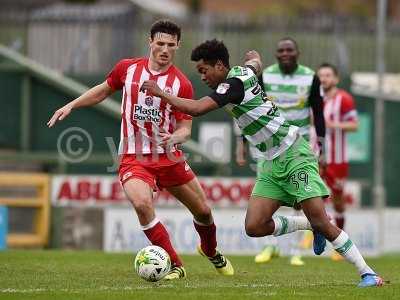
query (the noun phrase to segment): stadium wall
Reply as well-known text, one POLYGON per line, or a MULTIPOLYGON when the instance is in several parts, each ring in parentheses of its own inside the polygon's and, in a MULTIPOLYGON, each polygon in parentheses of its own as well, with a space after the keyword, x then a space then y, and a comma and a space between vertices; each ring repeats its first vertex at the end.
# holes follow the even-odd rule
MULTIPOLYGON (((100 249, 113 252, 134 252, 148 244, 146 237, 142 232, 133 210, 126 199, 118 180, 113 176, 78 176, 63 175, 53 176, 52 181, 53 230, 52 247, 79 249, 100 249)), ((244 231, 244 220, 247 203, 254 181, 253 177, 199 177, 201 184, 206 193, 209 205, 213 208, 215 221, 218 227, 219 246, 224 252, 234 254, 255 254, 263 245, 266 240, 247 237, 244 231)), ((348 204, 346 230, 364 254, 372 256, 388 252, 400 252, 400 237, 397 233, 400 223, 400 209, 385 209, 382 215, 372 209, 361 209, 359 203, 360 194, 353 194, 354 201, 348 204), (380 233, 383 232, 383 244, 381 244, 380 233)), ((157 208, 157 215, 168 228, 174 244, 181 253, 194 253, 198 240, 197 235, 193 228, 192 217, 188 211, 166 192, 159 192, 155 197, 155 204, 157 208)), ((281 238, 279 242, 284 254, 288 254, 289 236, 281 238)), ((292 215, 291 209, 282 208, 279 213, 292 215)), ((308 255, 312 254, 310 249, 304 249, 303 254, 308 255)), ((332 210, 328 202, 328 211, 332 210)))

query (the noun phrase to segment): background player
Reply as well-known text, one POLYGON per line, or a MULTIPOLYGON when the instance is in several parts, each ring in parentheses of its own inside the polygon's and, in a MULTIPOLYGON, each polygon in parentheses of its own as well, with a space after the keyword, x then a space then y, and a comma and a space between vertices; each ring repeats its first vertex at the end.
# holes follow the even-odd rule
POLYGON ((349 238, 347 234, 332 224, 326 214, 322 197, 327 196, 328 192, 319 174, 317 161, 308 143, 298 134, 299 128, 287 123, 273 103, 266 98, 258 82, 256 75, 261 69, 261 63, 259 55, 254 50, 246 54, 246 67, 237 66, 230 69, 228 51, 223 43, 214 39, 201 44, 193 50, 191 58, 196 62, 196 67, 202 79, 207 85, 215 90, 213 93, 198 100, 192 100, 178 97, 163 92, 155 81, 149 80, 143 83, 140 90, 146 90, 152 94, 163 98, 167 102, 183 112, 194 116, 198 116, 224 106, 232 116, 245 137, 264 154, 262 170, 258 172, 256 184, 253 190, 248 206, 245 225, 246 232, 249 236, 258 237, 272 234, 276 236, 300 230, 307 230, 314 229, 314 252, 319 255, 324 251, 326 242, 324 236, 332 243, 333 247, 349 261, 355 265, 361 277, 360 287, 382 285, 383 281, 366 263, 357 248, 349 238), (296 204, 300 204, 307 218, 300 216, 272 216, 281 205, 292 206, 296 204))
POLYGON ((173 267, 164 279, 174 279, 186 277, 186 272, 181 261, 171 244, 168 232, 156 216, 152 201, 153 191, 156 187, 165 188, 189 209, 194 217, 194 226, 200 237, 201 245, 198 249, 201 254, 207 256, 221 275, 233 275, 234 271, 230 263, 216 248, 216 229, 210 209, 207 205, 205 195, 197 179, 183 157, 183 153, 175 145, 185 142, 190 136, 192 123, 191 117, 175 110, 170 105, 159 98, 139 91, 140 84, 149 79, 156 81, 166 93, 181 97, 193 98, 193 91, 191 83, 181 71, 172 64, 175 53, 179 46, 181 30, 175 23, 161 20, 151 26, 149 42, 150 54, 148 58, 121 59, 108 75, 106 81, 92 88, 76 99, 56 111, 48 123, 49 127, 68 116, 72 110, 80 107, 94 105, 102 101, 116 90, 123 89, 121 135, 119 150, 121 157, 119 177, 125 192, 136 212, 143 231, 152 243, 165 249, 170 255, 173 267))
MULTIPOLYGON (((345 219, 345 200, 343 196, 344 186, 349 171, 349 167, 347 153, 347 143, 346 132, 357 131, 358 125, 358 120, 353 98, 350 94, 343 90, 336 87, 339 82, 339 75, 337 69, 333 64, 325 63, 318 68, 318 74, 324 93, 324 113, 326 125, 326 137, 325 141, 326 159, 326 164, 322 173, 323 177, 331 190, 331 199, 335 213, 334 217, 336 224, 340 229, 344 229, 345 219)), ((335 251, 332 257, 335 260, 342 258, 335 251)))
MULTIPOLYGON (((319 150, 322 151, 322 142, 325 136, 325 127, 323 111, 323 100, 321 95, 320 82, 314 71, 309 67, 299 64, 300 51, 297 42, 288 36, 279 40, 276 47, 275 56, 278 62, 264 69, 260 78, 261 84, 268 97, 272 100, 281 111, 282 116, 286 119, 289 124, 299 127, 299 133, 305 140, 310 141, 310 136, 311 120, 313 120, 319 143, 319 150)), ((268 237, 264 248, 255 258, 255 263, 265 263, 278 256, 279 252, 276 238, 268 237)), ((301 259, 299 246, 303 234, 299 232, 293 234, 290 240, 290 264, 298 266, 304 265, 304 261, 301 259)), ((250 145, 250 153, 257 157, 257 149, 253 149, 250 145)), ((305 239, 302 244, 306 244, 310 237, 306 235, 305 239)), ((302 213, 297 210, 294 215, 301 215, 302 213)), ((241 164, 240 152, 237 162, 241 164)), ((239 145, 238 148, 242 149, 246 148, 239 145)))

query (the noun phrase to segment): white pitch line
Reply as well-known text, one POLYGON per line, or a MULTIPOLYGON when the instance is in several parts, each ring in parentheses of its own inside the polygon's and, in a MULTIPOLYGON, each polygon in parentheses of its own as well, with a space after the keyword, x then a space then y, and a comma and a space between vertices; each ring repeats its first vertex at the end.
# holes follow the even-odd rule
POLYGON ((157 288, 157 289, 164 288, 170 288, 174 285, 149 285, 147 286, 139 286, 131 287, 133 286, 117 287, 112 287, 102 286, 98 288, 92 289, 64 289, 38 288, 26 289, 6 288, 0 289, 0 293, 32 293, 55 292, 77 293, 81 292, 99 291, 128 291, 152 289, 157 288))
POLYGON ((5 289, 0 289, 0 292, 3 293, 30 293, 41 292, 45 292, 49 290, 41 288, 33 289, 19 289, 11 288, 7 288, 5 289))
MULTIPOLYGON (((6 288, 0 289, 0 293, 34 293, 55 292, 78 293, 82 292, 101 291, 133 291, 137 290, 158 289, 163 289, 172 288, 176 286, 172 284, 160 284, 154 283, 153 285, 131 286, 118 287, 110 286, 100 286, 99 288, 91 289, 86 288, 78 289, 71 289, 61 288, 63 289, 43 288, 20 289, 14 288, 6 288)), ((224 285, 219 287, 226 288, 265 288, 278 287, 277 285, 265 283, 265 284, 259 283, 261 284, 246 284, 224 285)), ((210 286, 199 284, 185 284, 184 286, 180 286, 180 288, 191 289, 203 289, 210 286)))

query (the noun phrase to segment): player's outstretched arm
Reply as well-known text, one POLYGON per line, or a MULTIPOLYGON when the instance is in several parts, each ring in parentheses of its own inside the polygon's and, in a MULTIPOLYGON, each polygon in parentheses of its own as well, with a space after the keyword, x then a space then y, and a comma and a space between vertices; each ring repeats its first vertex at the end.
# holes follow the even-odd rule
POLYGON ((114 92, 105 80, 104 82, 98 85, 93 87, 80 96, 54 112, 53 116, 50 119, 47 124, 48 127, 52 127, 56 122, 64 119, 70 114, 72 110, 77 108, 87 106, 91 106, 99 103, 114 92))
POLYGON ((165 93, 158 87, 157 83, 151 80, 144 81, 144 82, 140 89, 142 92, 146 91, 151 94, 162 99, 173 106, 178 110, 189 115, 194 116, 199 116, 207 113, 208 112, 219 108, 218 104, 210 97, 206 96, 198 100, 189 99, 177 97, 176 96, 165 93))

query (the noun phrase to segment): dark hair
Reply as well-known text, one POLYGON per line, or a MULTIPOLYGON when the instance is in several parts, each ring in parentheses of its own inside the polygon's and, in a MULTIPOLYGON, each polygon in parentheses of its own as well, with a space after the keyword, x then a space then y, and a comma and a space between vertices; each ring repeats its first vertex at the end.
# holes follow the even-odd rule
POLYGON ((330 63, 324 62, 326 63, 322 63, 319 67, 318 70, 322 69, 323 68, 328 68, 332 70, 335 76, 339 76, 339 73, 337 67, 330 63))
POLYGON ((153 39, 155 34, 158 33, 166 33, 175 36, 177 36, 177 41, 180 41, 181 35, 181 28, 175 23, 169 20, 158 20, 151 26, 150 33, 151 39, 153 39))
POLYGON ((296 40, 290 37, 283 37, 285 38, 281 38, 278 42, 278 44, 281 42, 285 41, 289 41, 293 43, 294 44, 297 51, 299 50, 299 48, 298 44, 296 40))
POLYGON ((192 50, 191 56, 191 60, 196 62, 202 59, 209 64, 213 66, 217 63, 218 59, 222 62, 225 67, 229 68, 229 53, 226 47, 223 42, 215 39, 211 40, 207 40, 192 50))

